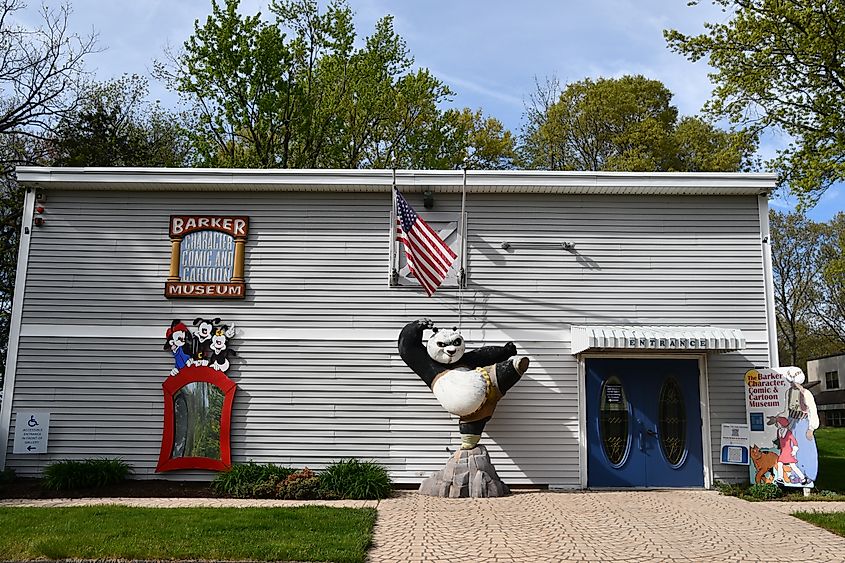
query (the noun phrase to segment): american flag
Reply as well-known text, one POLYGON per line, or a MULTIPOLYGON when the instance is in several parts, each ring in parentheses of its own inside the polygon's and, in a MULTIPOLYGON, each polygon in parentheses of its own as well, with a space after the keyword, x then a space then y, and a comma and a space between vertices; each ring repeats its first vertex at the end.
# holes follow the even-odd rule
POLYGON ((400 239, 404 246, 406 256, 411 273, 417 278, 429 296, 433 294, 443 281, 457 256, 452 250, 439 236, 411 207, 399 192, 395 189, 398 233, 400 239))

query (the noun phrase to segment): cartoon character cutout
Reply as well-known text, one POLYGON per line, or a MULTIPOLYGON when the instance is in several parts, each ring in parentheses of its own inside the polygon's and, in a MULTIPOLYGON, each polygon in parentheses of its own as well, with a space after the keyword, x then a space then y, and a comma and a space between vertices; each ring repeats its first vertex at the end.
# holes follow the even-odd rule
POLYGON ((233 349, 227 345, 228 340, 234 337, 235 333, 235 329, 234 325, 220 325, 214 329, 214 334, 212 335, 209 347, 208 365, 218 371, 226 372, 230 367, 229 356, 237 356, 233 349))
POLYGON ((163 349, 172 351, 174 359, 175 366, 170 372, 170 376, 175 376, 183 368, 193 365, 194 361, 186 349, 188 348, 192 338, 191 334, 187 327, 179 320, 174 320, 166 332, 166 341, 163 349))
POLYGON ((195 365, 208 366, 208 358, 211 354, 210 348, 213 334, 221 322, 221 318, 215 318, 211 320, 198 317, 192 322, 195 328, 195 337, 196 341, 195 352, 195 365))
POLYGON ((791 429, 789 420, 785 417, 777 417, 776 420, 778 445, 780 450, 777 460, 775 479, 775 483, 794 484, 804 484, 806 480, 805 476, 798 466, 798 462, 797 455, 799 451, 799 445, 791 429))
MULTIPOLYGON (((787 427, 795 442, 796 449, 795 453, 796 461, 792 463, 792 467, 800 477, 800 481, 791 482, 811 486, 816 479, 818 471, 818 454, 814 434, 820 423, 814 397, 808 389, 804 388, 805 374, 800 368, 790 367, 785 370, 784 378, 791 386, 785 391, 784 402, 785 408, 777 417, 787 419, 787 427)), ((781 425, 775 419, 775 423, 779 428, 779 438, 781 425)))

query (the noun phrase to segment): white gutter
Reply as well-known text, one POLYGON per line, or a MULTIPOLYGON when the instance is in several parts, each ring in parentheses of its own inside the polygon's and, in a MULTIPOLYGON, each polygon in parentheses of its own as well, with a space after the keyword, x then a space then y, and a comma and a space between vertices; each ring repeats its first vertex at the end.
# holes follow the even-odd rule
POLYGON ((770 368, 779 367, 779 358, 775 311, 774 289, 769 216, 768 195, 759 195, 758 200, 758 207, 761 236, 765 298, 770 368))
POLYGON ((29 186, 26 191, 23 209, 21 232, 19 242, 16 276, 10 323, 10 330, 4 379, 2 405, 0 405, 0 472, 5 468, 6 456, 11 424, 11 419, 19 342, 29 254, 35 198, 35 190, 29 186))
MULTIPOLYGON (((64 189, 161 191, 174 190, 377 192, 389 193, 394 179, 392 170, 223 169, 173 168, 78 168, 18 167, 17 174, 19 181, 27 185, 40 185, 64 189)), ((775 187, 776 175, 763 173, 677 173, 506 171, 477 170, 467 172, 467 193, 540 193, 705 195, 755 195, 770 191, 775 187)), ((464 172, 447 170, 396 170, 396 185, 403 191, 420 191, 434 187, 439 192, 461 193, 464 172)))

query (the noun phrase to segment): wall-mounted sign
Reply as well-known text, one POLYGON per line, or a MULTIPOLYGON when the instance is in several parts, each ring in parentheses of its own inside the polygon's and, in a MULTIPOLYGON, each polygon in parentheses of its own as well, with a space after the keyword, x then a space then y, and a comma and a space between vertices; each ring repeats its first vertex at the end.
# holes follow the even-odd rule
POLYGON ((245 297, 244 257, 246 240, 248 233, 248 217, 238 216, 176 215, 170 217, 169 233, 171 241, 171 259, 169 276, 165 285, 165 296, 169 298, 183 297, 216 298, 230 298, 241 299, 245 297))
POLYGON ((726 464, 748 465, 749 461, 749 427, 745 424, 721 424, 721 463, 726 464))
POLYGON ((687 338, 628 338, 628 348, 687 349, 697 350, 698 349, 706 349, 708 344, 707 339, 687 338))
POLYGON ((805 376, 802 370, 796 367, 767 369, 752 369, 745 373, 746 406, 749 426, 750 479, 752 483, 777 483, 789 487, 813 487, 818 473, 818 456, 814 433, 820 424, 815 401, 811 392, 803 386, 805 376))
POLYGON ((50 418, 50 412, 17 412, 16 419, 14 440, 13 453, 18 454, 37 454, 46 453, 47 449, 50 418))

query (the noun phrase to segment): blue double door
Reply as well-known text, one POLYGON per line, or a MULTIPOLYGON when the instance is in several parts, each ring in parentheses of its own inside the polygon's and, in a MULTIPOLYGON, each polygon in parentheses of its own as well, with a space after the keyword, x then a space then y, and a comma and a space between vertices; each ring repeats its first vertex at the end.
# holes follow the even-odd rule
POLYGON ((693 359, 586 359, 586 392, 588 456, 588 487, 703 487, 703 469, 698 361, 693 359))

